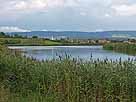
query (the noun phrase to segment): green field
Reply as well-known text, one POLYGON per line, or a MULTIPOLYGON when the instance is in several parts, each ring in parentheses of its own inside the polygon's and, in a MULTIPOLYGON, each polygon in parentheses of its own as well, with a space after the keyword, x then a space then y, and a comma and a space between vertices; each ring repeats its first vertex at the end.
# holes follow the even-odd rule
POLYGON ((41 62, 21 56, 19 52, 9 50, 9 49, 3 46, 0 46, 0 102, 135 102, 136 98, 136 62, 131 60, 126 61, 124 62, 120 60, 119 62, 113 61, 108 61, 107 59, 103 61, 89 59, 91 61, 85 62, 80 59, 71 59, 68 55, 58 58, 60 59, 50 61, 46 60, 41 62))
POLYGON ((100 45, 98 44, 86 43, 74 42, 70 42, 63 40, 51 40, 40 38, 16 38, 12 37, 14 38, 0 38, 0 44, 4 45, 15 46, 72 46, 77 45, 75 46, 86 45, 84 46, 89 45, 100 45))
POLYGON ((95 43, 93 42, 91 41, 93 40, 89 40, 85 39, 87 40, 83 39, 85 40, 81 39, 66 39, 52 40, 45 38, 38 38, 38 36, 34 36, 30 37, 24 36, 26 37, 16 34, 12 36, 6 34, 2 32, 0 32, 0 44, 4 45, 17 46, 60 46, 58 45, 65 46, 72 46, 76 45, 74 46, 86 45, 84 46, 89 45, 101 45, 105 44, 97 41, 97 39, 95 43))
POLYGON ((20 45, 25 46, 40 46, 55 45, 61 45, 61 43, 56 41, 46 40, 47 39, 33 38, 0 38, 0 44, 13 45, 17 45, 15 46, 19 45, 22 46, 20 45))

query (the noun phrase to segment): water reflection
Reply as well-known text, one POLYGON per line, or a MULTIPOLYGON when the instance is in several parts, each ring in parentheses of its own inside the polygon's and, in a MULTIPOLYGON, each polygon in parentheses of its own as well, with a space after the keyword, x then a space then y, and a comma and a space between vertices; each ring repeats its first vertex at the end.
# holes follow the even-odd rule
POLYGON ((120 53, 116 53, 111 51, 107 51, 102 49, 102 46, 12 46, 8 48, 13 49, 21 50, 22 51, 22 55, 24 55, 28 57, 32 57, 37 59, 40 60, 44 60, 48 59, 50 60, 54 58, 56 59, 57 58, 60 56, 65 56, 66 54, 71 56, 73 58, 81 58, 85 60, 88 60, 92 57, 90 56, 94 56, 91 58, 95 59, 99 59, 98 58, 102 60, 107 58, 113 60, 119 60, 121 58, 123 60, 128 60, 128 58, 133 59, 135 59, 135 56, 128 55, 120 53))

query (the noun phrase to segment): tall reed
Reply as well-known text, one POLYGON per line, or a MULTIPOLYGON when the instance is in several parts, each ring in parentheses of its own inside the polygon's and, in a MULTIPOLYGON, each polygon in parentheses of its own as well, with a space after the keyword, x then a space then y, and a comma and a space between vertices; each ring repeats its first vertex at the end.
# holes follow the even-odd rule
MULTIPOLYGON (((73 102, 132 102, 136 101, 136 61, 134 60, 122 61, 120 58, 120 61, 113 61, 105 59, 104 61, 90 59, 90 61, 84 61, 78 58, 78 59, 75 58, 71 59, 68 55, 62 58, 56 59, 50 61, 48 60, 40 62, 39 61, 20 56, 18 52, 11 51, 5 47, 0 46, 0 86, 4 92, 2 93, 4 94, 6 93, 9 98, 5 99, 5 101, 16 102, 73 102)), ((0 97, 3 97, 1 94, 0 93, 0 97)))

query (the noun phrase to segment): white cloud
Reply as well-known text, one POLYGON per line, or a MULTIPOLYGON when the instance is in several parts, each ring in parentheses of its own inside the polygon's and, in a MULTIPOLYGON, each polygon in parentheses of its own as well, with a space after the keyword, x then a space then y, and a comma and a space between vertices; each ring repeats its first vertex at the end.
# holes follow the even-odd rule
POLYGON ((21 1, 16 1, 12 2, 11 0, 11 2, 12 6, 10 6, 14 8, 11 8, 15 10, 28 11, 34 11, 43 10, 47 10, 49 8, 64 7, 64 6, 67 7, 73 7, 78 6, 78 0, 19 0, 21 1))
POLYGON ((5 26, 1 26, 0 28, 0 32, 30 32, 30 30, 20 29, 22 28, 17 27, 13 27, 5 26))
POLYGON ((105 16, 106 17, 112 17, 110 14, 106 13, 105 16))
POLYGON ((86 16, 88 14, 85 12, 80 12, 81 17, 82 16, 86 16))
POLYGON ((65 3, 64 5, 68 7, 78 7, 80 3, 79 0, 65 0, 64 4, 65 3))
MULTIPOLYGON (((73 7, 73 9, 86 9, 91 12, 101 12, 101 10, 106 9, 108 8, 104 8, 111 4, 117 4, 117 1, 120 3, 118 4, 124 3, 128 0, 120 0, 120 1, 116 0, 10 0, 2 1, 0 0, 1 4, 0 5, 1 10, 0 15, 6 14, 10 14, 11 16, 14 15, 20 15, 21 13, 25 14, 23 13, 40 12, 46 11, 51 8, 56 8, 56 9, 60 7, 69 7, 73 7), (96 9, 99 11, 92 11, 96 9)), ((61 8, 63 9, 65 8, 61 8)))
POLYGON ((22 12, 24 13, 28 12, 27 13, 31 12, 35 12, 44 11, 48 9, 49 8, 61 7, 65 5, 64 4, 65 0, 13 0, 9 1, 5 2, 7 1, 2 1, 0 0, 1 4, 0 5, 1 11, 2 13, 6 12, 7 13, 11 13, 9 14, 13 13, 13 14, 22 12))
POLYGON ((65 0, 43 0, 45 2, 46 1, 49 8, 50 7, 59 7, 64 6, 65 0))
POLYGON ((40 30, 43 31, 49 31, 46 29, 42 29, 44 30, 40 30))
POLYGON ((124 23, 127 19, 127 24, 131 25, 135 25, 136 19, 135 21, 136 13, 136 0, 0 0, 0 25, 12 25, 24 26, 26 25, 32 29, 36 29, 34 28, 40 29, 44 26, 46 26, 48 30, 52 28, 57 29, 81 29, 98 29, 100 24, 103 26, 99 28, 103 28, 109 27, 108 28, 113 27, 118 29, 118 27, 132 27, 130 26, 126 26, 126 23, 124 23), (124 16, 130 16, 129 18, 124 16), (83 27, 81 26, 86 25, 83 27))
POLYGON ((17 10, 21 10, 26 11, 35 10, 44 9, 45 8, 47 4, 42 2, 41 0, 35 0, 33 1, 27 1, 29 2, 22 1, 15 3, 15 6, 14 4, 13 9, 17 10))
POLYGON ((64 2, 64 0, 52 0, 54 1, 50 0, 25 0, 27 1, 22 1, 11 3, 13 4, 13 8, 11 9, 21 11, 31 12, 35 12, 37 11, 46 10, 48 8, 59 7, 57 6, 62 6, 64 2))
POLYGON ((99 32, 106 31, 104 29, 96 29, 95 32, 99 32))
POLYGON ((136 4, 128 5, 124 4, 122 5, 115 5, 111 7, 115 10, 115 13, 120 16, 132 16, 136 15, 136 4))

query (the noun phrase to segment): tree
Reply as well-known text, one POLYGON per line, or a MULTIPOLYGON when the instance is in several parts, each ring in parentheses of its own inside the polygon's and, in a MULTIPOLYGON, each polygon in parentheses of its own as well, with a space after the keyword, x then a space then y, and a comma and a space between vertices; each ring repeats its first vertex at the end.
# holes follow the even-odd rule
POLYGON ((24 38, 22 36, 18 34, 14 34, 14 37, 17 38, 24 38))
POLYGON ((32 38, 38 38, 38 36, 32 36, 32 38))
POLYGON ((0 32, 0 37, 5 37, 6 36, 4 32, 0 32))

